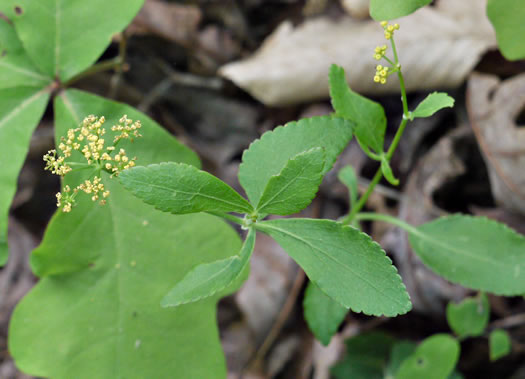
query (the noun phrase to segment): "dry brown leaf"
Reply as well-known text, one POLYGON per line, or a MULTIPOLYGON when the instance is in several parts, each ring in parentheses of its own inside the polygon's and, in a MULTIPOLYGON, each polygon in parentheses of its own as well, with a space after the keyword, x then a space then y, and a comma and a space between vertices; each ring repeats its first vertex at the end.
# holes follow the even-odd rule
POLYGON ((132 34, 155 34, 187 47, 196 35, 198 26, 201 20, 202 16, 198 7, 190 5, 180 5, 171 3, 167 3, 159 0, 147 0, 141 10, 128 29, 128 32, 132 34))
MULTIPOLYGON (((395 93, 399 91, 398 82, 393 78, 385 85, 376 85, 372 80, 377 62, 372 58, 374 46, 385 44, 382 28, 374 21, 359 21, 348 18, 337 21, 324 17, 306 21, 294 28, 291 22, 283 22, 253 56, 243 61, 231 63, 221 68, 220 73, 267 105, 280 106, 328 97, 328 73, 331 63, 337 63, 347 70, 350 85, 356 92, 372 94, 395 93)), ((485 14, 486 0, 442 0, 434 7, 425 7, 410 15, 399 20, 402 29, 396 33, 396 43, 399 51, 408 90, 433 89, 458 86, 471 71, 485 51, 496 44, 493 30, 485 14)))
POLYGON ((365 19, 369 18, 369 0, 340 0, 341 4, 347 13, 353 17, 359 19, 365 19))
POLYGON ((520 75, 501 83, 497 77, 489 75, 473 74, 468 82, 467 97, 469 116, 471 123, 488 168, 492 192, 496 201, 509 210, 525 214, 525 128, 517 126, 515 120, 525 105, 525 74, 520 75))

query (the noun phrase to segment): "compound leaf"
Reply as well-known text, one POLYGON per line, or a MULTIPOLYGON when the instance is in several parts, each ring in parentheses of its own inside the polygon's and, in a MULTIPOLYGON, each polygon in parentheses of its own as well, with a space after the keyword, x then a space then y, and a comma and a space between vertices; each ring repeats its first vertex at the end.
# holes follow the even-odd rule
POLYGON ((144 0, 92 0, 88 2, 84 0, 42 0, 36 1, 0 0, 0 10, 9 16, 26 51, 29 56, 42 72, 51 77, 59 77, 63 82, 87 68, 97 60, 111 42, 111 37, 122 30, 133 18, 142 6, 144 0))
POLYGON ((447 320, 450 327, 456 334, 460 338, 472 336, 478 336, 482 335, 488 323, 490 314, 490 307, 488 299, 486 295, 483 293, 478 297, 472 297, 464 299, 461 303, 457 304, 451 302, 447 305, 446 314, 447 320))
POLYGON ((440 379, 447 378, 453 371, 459 358, 460 350, 459 343, 452 336, 445 334, 436 334, 424 340, 417 348, 415 352, 402 363, 397 374, 396 379, 417 379, 421 378, 436 379, 440 379))
POLYGON ((187 274, 184 277, 162 300, 161 305, 164 307, 172 307, 194 302, 209 297, 226 288, 236 281, 241 275, 246 267, 255 245, 255 230, 251 227, 241 249, 240 254, 235 256, 205 264, 198 265, 187 274))
POLYGON ((454 107, 454 99, 447 94, 442 92, 435 92, 428 95, 416 108, 411 114, 410 119, 419 118, 423 118, 431 116, 438 111, 446 107, 454 107))
POLYGON ((354 133, 360 144, 364 149, 372 148, 377 153, 383 153, 384 138, 386 129, 386 118, 383 107, 378 103, 371 100, 352 91, 348 85, 343 68, 334 64, 331 67, 329 75, 330 93, 332 104, 337 116, 347 119, 355 123, 354 129, 354 133))
POLYGON ((345 341, 346 347, 346 354, 343 360, 332 368, 331 371, 335 378, 340 379, 356 378, 377 379, 384 379, 384 373, 389 353, 395 341, 393 337, 381 332, 371 332, 356 336, 345 341))
POLYGON ((187 164, 170 162, 152 165, 145 167, 137 167, 124 171, 119 177, 124 187, 144 202, 162 211, 178 214, 205 212, 225 212, 250 213, 253 209, 247 201, 228 185, 214 176, 187 164))
POLYGON ((255 227, 275 239, 303 269, 311 280, 326 294, 341 305, 354 311, 372 315, 394 316, 408 312, 412 308, 409 296, 396 269, 381 247, 367 235, 352 227, 329 220, 303 219, 277 219, 256 223, 255 227))
MULTIPOLYGON (((176 216, 158 211, 136 198, 122 187, 118 180, 102 172, 102 181, 112 193, 103 207, 86 198, 79 197, 77 206, 69 213, 57 212, 48 227, 42 245, 32 253, 31 265, 41 280, 18 305, 11 320, 9 348, 19 368, 35 376, 58 379, 69 378, 224 378, 226 370, 217 331, 215 309, 219 294, 206 300, 171 309, 161 309, 160 302, 174 281, 180 280, 195 265, 224 258, 239 250, 240 242, 236 232, 216 217, 204 214, 176 216)), ((104 114, 110 126, 124 114, 143 121, 141 132, 144 136, 133 143, 122 141, 127 153, 138 157, 138 163, 147 164, 171 160, 198 164, 194 153, 179 143, 150 119, 127 106, 70 89, 55 99, 57 137, 76 125, 88 113, 104 114)), ((87 170, 68 173, 65 182, 72 185, 87 177, 87 170)))
POLYGON ((522 36, 525 35, 525 24, 523 21, 525 18, 525 9, 521 0, 488 0, 487 7, 487 14, 496 32, 496 36, 500 50, 505 57, 510 60, 517 60, 525 57, 525 46, 523 43, 522 36))
POLYGON ((303 302, 304 315, 310 329, 317 339, 325 346, 329 344, 332 337, 337 331, 339 326, 349 310, 333 300, 328 296, 316 285, 312 282, 309 282, 303 302))
POLYGON ((490 333, 489 337, 490 353, 490 360, 493 361, 497 360, 507 355, 511 352, 511 340, 509 334, 505 330, 501 329, 496 329, 490 333))
POLYGON ((485 291, 500 295, 511 296, 525 293, 525 236, 519 234, 502 224, 485 218, 462 215, 456 215, 441 218, 414 228, 409 228, 409 239, 414 250, 424 263, 434 271, 446 279, 469 288, 485 291))
POLYGON ((13 26, 3 19, 0 18, 0 88, 10 88, 20 86, 43 87, 51 82, 52 78, 41 73, 38 70, 27 55, 15 31, 13 26))
POLYGON ((318 147, 296 155, 288 161, 280 173, 271 177, 262 195, 256 208, 261 213, 265 214, 288 215, 296 213, 300 211, 310 204, 316 193, 322 180, 322 175, 325 162, 323 149, 318 147))
POLYGON ((429 4, 433 0, 370 0, 370 16, 377 21, 392 20, 412 13, 422 7, 429 4))
POLYGON ((4 265, 8 257, 7 238, 7 219, 9 207, 16 190, 18 174, 21 169, 28 151, 31 136, 46 107, 49 97, 49 91, 45 89, 19 87, 0 90, 0 139, 3 143, 0 153, 0 265, 4 265))
POLYGON ((260 199, 268 183, 274 175, 278 175, 283 169, 291 158, 308 150, 319 147, 324 148, 324 165, 322 171, 323 176, 330 170, 337 157, 352 138, 352 126, 350 122, 340 118, 325 116, 321 117, 314 117, 288 123, 264 134, 261 138, 253 142, 247 150, 243 153, 242 162, 239 168, 239 181, 245 190, 250 201, 254 205, 259 204, 260 199))

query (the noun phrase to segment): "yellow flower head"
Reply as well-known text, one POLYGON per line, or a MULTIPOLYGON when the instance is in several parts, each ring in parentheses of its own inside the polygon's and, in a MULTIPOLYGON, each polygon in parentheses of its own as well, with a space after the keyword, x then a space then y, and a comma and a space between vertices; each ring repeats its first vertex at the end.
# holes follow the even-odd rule
MULTIPOLYGON (((88 115, 77 128, 69 129, 65 137, 61 137, 58 147, 59 155, 56 150, 51 150, 42 158, 46 163, 45 169, 63 177, 77 165, 87 167, 91 166, 96 172, 105 171, 111 174, 110 177, 118 176, 121 171, 135 166, 136 157, 130 158, 124 149, 120 149, 116 153, 116 146, 123 138, 132 140, 141 136, 139 132, 141 125, 140 121, 129 120, 125 114, 119 121, 117 125, 112 125, 111 131, 118 132, 114 138, 112 146, 105 146, 105 140, 103 136, 107 133, 104 127, 105 118, 88 115), (66 159, 71 158, 74 151, 78 151, 82 155, 75 155, 77 162, 66 163, 66 159), (78 156, 84 157, 87 164, 78 162, 78 156)), ((68 184, 56 195, 57 201, 57 206, 62 208, 62 212, 69 213, 75 204, 75 198, 80 191, 91 196, 91 201, 98 201, 102 205, 106 204, 106 199, 110 194, 99 176, 95 175, 72 189, 68 184)))

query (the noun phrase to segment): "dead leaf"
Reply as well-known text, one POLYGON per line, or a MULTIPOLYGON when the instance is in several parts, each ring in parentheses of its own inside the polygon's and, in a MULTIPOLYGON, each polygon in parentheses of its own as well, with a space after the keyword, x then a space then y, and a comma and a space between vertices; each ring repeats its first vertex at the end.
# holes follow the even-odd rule
POLYGON ((369 18, 369 0, 340 0, 341 4, 347 13, 353 17, 357 19, 365 19, 369 18))
POLYGON ((128 28, 129 34, 155 34, 184 46, 189 46, 192 40, 196 35, 198 26, 202 17, 200 10, 197 6, 189 5, 182 5, 164 2, 159 0, 147 0, 139 13, 128 28))
POLYGON ((518 126, 515 120, 525 105, 525 74, 520 75, 502 82, 496 76, 477 74, 473 74, 468 82, 467 97, 467 103, 470 121, 488 167, 493 197, 505 208, 525 215, 525 153, 525 128, 518 126))
MULTIPOLYGON (((324 17, 306 21, 295 28, 291 22, 283 22, 250 58, 223 66, 219 73, 229 79, 265 104, 271 106, 281 106, 328 97, 328 72, 331 64, 336 63, 346 68, 351 86, 357 92, 371 94, 398 93, 399 89, 397 81, 393 78, 384 85, 377 85, 372 80, 377 62, 372 58, 374 46, 385 44, 382 28, 374 21, 359 21, 348 18, 337 21, 324 17)), ((396 33, 396 42, 405 75, 408 91, 459 86, 471 71, 486 50, 496 45, 494 32, 485 14, 486 0, 442 0, 434 7, 425 7, 406 17, 399 19, 401 30, 396 33)))

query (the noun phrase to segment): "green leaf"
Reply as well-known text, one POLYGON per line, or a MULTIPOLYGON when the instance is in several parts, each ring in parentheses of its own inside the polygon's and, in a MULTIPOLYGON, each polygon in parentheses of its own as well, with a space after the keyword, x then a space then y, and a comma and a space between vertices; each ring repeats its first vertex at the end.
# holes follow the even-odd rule
POLYGON ((256 233, 254 229, 250 229, 239 255, 205 264, 201 264, 193 268, 162 300, 161 305, 164 307, 172 307, 194 302, 207 298, 228 287, 238 279, 246 268, 255 245, 255 237, 256 233))
POLYGON ((329 220, 305 219, 277 219, 255 223, 256 228, 274 238, 303 269, 311 280, 326 294, 345 307, 357 312, 373 315, 394 316, 408 312, 411 308, 409 296, 396 269, 381 247, 367 235, 354 228, 329 220))
POLYGON ((453 371, 459 358, 460 350, 459 344, 452 336, 445 334, 436 334, 426 339, 420 344, 412 355, 404 361, 399 369, 396 379, 418 379, 422 378, 429 379, 440 379, 447 378, 453 371))
POLYGON ((409 341, 401 341, 394 344, 390 353, 390 357, 387 369, 386 370, 385 378, 396 378, 398 372, 403 362, 413 354, 417 348, 417 344, 413 342, 409 341))
POLYGON ((288 215, 296 213, 300 211, 309 205, 314 197, 321 183, 325 161, 324 153, 323 149, 318 147, 299 154, 290 159, 280 173, 271 177, 256 207, 259 213, 265 214, 288 215))
POLYGON ((386 129, 386 118, 383 107, 379 104, 352 91, 348 85, 343 68, 333 64, 331 67, 329 75, 330 93, 332 104, 337 116, 347 119, 355 123, 354 129, 354 133, 360 144, 365 150, 372 148, 377 153, 383 153, 384 138, 386 129))
POLYGON ((511 352, 511 340, 509 334, 505 330, 501 329, 496 329, 490 333, 489 339, 490 351, 490 360, 493 361, 497 360, 507 355, 511 352))
POLYGON ((425 118, 431 116, 438 111, 446 107, 452 108, 454 105, 454 99, 447 94, 442 92, 433 92, 426 97, 416 108, 411 114, 410 119, 412 120, 415 118, 425 118))
POLYGON ((321 289, 312 282, 309 282, 305 295, 303 303, 304 315, 310 329, 318 340, 325 346, 329 344, 332 337, 337 331, 339 326, 349 311, 322 292, 321 289))
POLYGON ((331 369, 332 374, 338 379, 360 378, 373 379, 383 379, 388 355, 392 346, 395 342, 394 338, 382 332, 372 332, 370 333, 362 334, 345 341, 346 345, 346 353, 345 358, 331 369))
POLYGON ((409 228, 409 239, 414 250, 424 263, 435 272, 446 279, 469 288, 490 292, 495 294, 509 296, 525 294, 525 237, 504 225, 495 221, 484 218, 461 215, 455 215, 448 217, 444 217, 414 228, 409 228))
POLYGON ((394 19, 411 14, 418 9, 430 3, 433 0, 370 0, 370 14, 373 19, 377 21, 391 20, 394 19))
POLYGON ((15 31, 13 26, 8 23, 4 19, 0 19, 0 89, 20 86, 43 87, 49 84, 53 78, 44 75, 36 68, 27 55, 15 31))
POLYGON ((450 327, 460 339, 461 338, 472 336, 478 336, 482 335, 488 323, 490 314, 490 305, 487 297, 484 293, 475 298, 473 297, 464 299, 461 303, 455 304, 451 302, 447 305, 446 314, 447 320, 450 327))
POLYGON ((391 184, 396 186, 399 185, 399 179, 395 178, 395 177, 392 170, 388 160, 385 154, 381 155, 381 168, 384 176, 387 180, 391 184))
POLYGON ((253 209, 250 204, 228 185, 212 175, 189 165, 178 163, 169 162, 142 167, 136 167, 123 171, 119 177, 124 187, 144 202, 162 211, 178 214, 205 212, 226 212, 251 213, 253 209))
MULTIPOLYGON (((120 185, 119 181, 102 173, 103 182, 112 193, 103 207, 79 196, 77 205, 71 213, 56 212, 48 228, 42 244, 31 256, 32 267, 42 279, 17 306, 10 323, 9 349, 20 369, 35 376, 57 379, 128 378, 225 378, 226 370, 217 330, 215 308, 219 295, 200 302, 171 309, 161 309, 160 302, 175 281, 181 280, 193 266, 225 258, 240 249, 240 242, 236 232, 216 217, 204 214, 176 216, 158 211, 137 199, 120 185)), ((67 91, 55 99, 56 128, 59 136, 69 128, 77 126, 77 120, 89 113, 104 114, 110 126, 125 112, 135 117, 140 115, 138 111, 129 112, 130 107, 76 91, 67 91)), ((168 133, 146 117, 142 116, 141 138, 125 146, 127 153, 138 156, 138 162, 145 164, 173 160, 198 164, 194 154, 174 140, 168 133)), ((69 173, 65 182, 73 184, 86 177, 87 170, 69 173)))
POLYGON ((357 203, 358 193, 358 179, 355 171, 352 166, 347 166, 343 167, 338 174, 338 179, 347 187, 349 191, 349 195, 350 207, 351 208, 357 203))
POLYGON ((0 0, 0 10, 10 16, 19 37, 23 44, 28 55, 44 74, 53 77, 59 77, 62 81, 66 81, 76 74, 86 69, 96 61, 111 42, 111 37, 122 30, 133 18, 142 6, 144 0, 113 0, 109 2, 105 0, 49 0, 30 1, 10 0, 0 0))
POLYGON ((242 162, 239 168, 239 180, 252 204, 258 204, 263 193, 268 183, 274 175, 278 175, 283 169, 291 158, 313 148, 322 147, 325 153, 324 166, 322 172, 323 177, 331 168, 337 157, 347 145, 352 136, 352 127, 351 123, 342 119, 327 116, 304 119, 290 123, 265 133, 260 139, 253 142, 247 150, 243 153, 242 162))
POLYGON ((3 143, 0 153, 0 266, 5 264, 8 256, 7 237, 7 218, 10 204, 16 191, 18 176, 27 154, 32 133, 45 110, 49 97, 49 91, 43 89, 19 87, 20 88, 0 89, 0 139, 3 143))
POLYGON ((525 35, 525 24, 523 21, 525 18, 525 9, 521 0, 488 0, 487 7, 487 14, 496 32, 496 36, 500 50, 505 57, 510 60, 516 60, 525 58, 525 47, 523 43, 523 35, 525 35))

